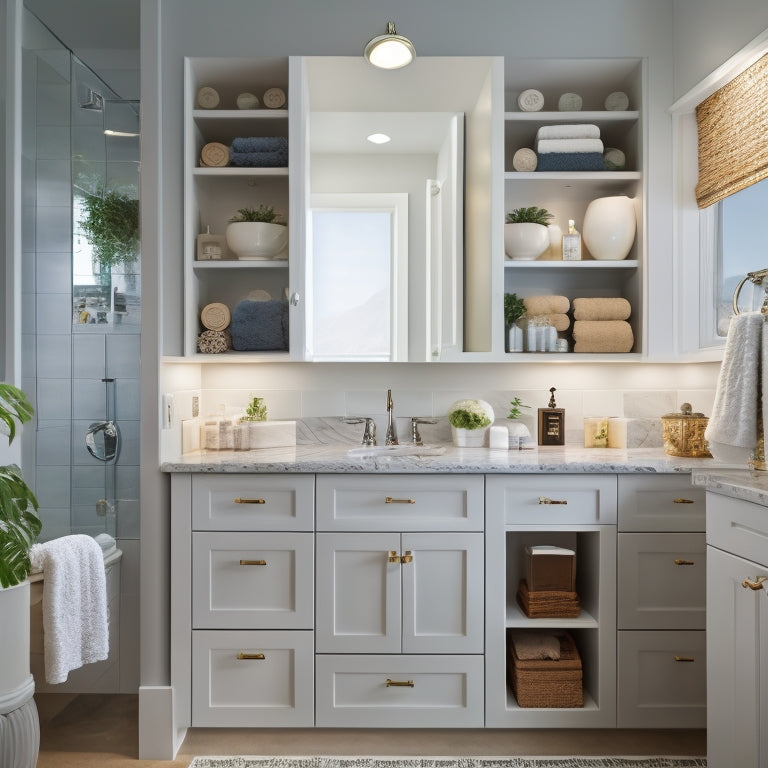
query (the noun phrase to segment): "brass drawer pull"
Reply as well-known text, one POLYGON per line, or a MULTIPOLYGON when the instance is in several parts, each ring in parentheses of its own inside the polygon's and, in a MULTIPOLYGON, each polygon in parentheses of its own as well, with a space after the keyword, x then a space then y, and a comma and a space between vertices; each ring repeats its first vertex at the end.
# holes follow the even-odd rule
POLYGON ((401 681, 394 681, 387 677, 386 683, 386 687, 409 687, 413 688, 415 683, 411 680, 401 681))
POLYGON ((398 563, 403 564, 412 562, 413 556, 411 550, 407 550, 403 555, 398 555, 395 550, 390 550, 388 557, 388 562, 393 563, 398 563))
POLYGON ((386 504, 415 504, 415 500, 410 498, 404 499, 399 499, 388 496, 384 498, 386 504))
POLYGON ((762 576, 755 581, 751 580, 747 578, 742 583, 742 587, 757 591, 756 590, 763 589, 764 582, 768 581, 768 577, 762 576))
POLYGON ((234 503, 239 504, 266 504, 265 499, 261 498, 244 498, 238 497, 234 499, 234 503))
POLYGON ((412 562, 413 558, 412 552, 410 550, 406 550, 404 554, 404 555, 401 556, 401 563, 408 563, 412 562))
POLYGON ((243 559, 239 560, 239 566, 266 566, 267 564, 266 560, 252 560, 243 559))
POLYGON ((566 505, 568 504, 567 500, 554 500, 547 497, 538 497, 538 505, 566 505))
POLYGON ((691 504, 695 503, 694 500, 683 498, 674 498, 672 503, 679 504, 691 504))
POLYGON ((694 561, 683 559, 677 558, 673 561, 676 565, 687 566, 695 565, 694 561))
POLYGON ((399 563, 401 562, 400 557, 397 553, 396 550, 390 550, 388 558, 388 562, 393 563, 399 563))
POLYGON ((694 657, 690 657, 674 655, 676 656, 674 658, 675 662, 695 662, 695 658, 694 657))
POLYGON ((265 660, 265 655, 262 653, 254 653, 240 652, 236 655, 238 660, 265 660))

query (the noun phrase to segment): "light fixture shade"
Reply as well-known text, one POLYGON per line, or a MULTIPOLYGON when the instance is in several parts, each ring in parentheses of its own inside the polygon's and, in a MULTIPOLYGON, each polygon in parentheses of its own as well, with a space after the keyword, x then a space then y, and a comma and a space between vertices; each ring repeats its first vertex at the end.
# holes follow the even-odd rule
POLYGON ((374 66, 385 69, 395 69, 403 67, 411 63, 416 54, 414 46, 408 38, 397 34, 394 23, 390 21, 387 24, 387 33, 376 37, 370 40, 365 47, 364 56, 374 66))

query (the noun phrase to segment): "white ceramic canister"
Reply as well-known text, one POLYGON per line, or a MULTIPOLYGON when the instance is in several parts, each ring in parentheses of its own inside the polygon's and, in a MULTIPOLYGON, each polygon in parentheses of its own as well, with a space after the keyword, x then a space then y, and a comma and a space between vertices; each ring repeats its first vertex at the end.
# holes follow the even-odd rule
POLYGON ((621 195, 593 199, 587 207, 584 217, 582 229, 583 241, 593 258, 597 260, 624 260, 630 251, 634 242, 637 224, 634 204, 631 198, 621 195))

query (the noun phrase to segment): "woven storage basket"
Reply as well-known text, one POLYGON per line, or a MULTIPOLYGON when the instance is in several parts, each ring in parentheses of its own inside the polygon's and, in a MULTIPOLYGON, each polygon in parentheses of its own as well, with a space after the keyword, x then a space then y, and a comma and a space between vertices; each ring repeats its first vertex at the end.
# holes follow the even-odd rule
POLYGON ((508 681, 520 707, 529 708, 583 708, 582 669, 581 661, 574 640, 568 632, 554 632, 560 641, 560 660, 520 660, 515 653, 514 646, 510 640, 508 652, 508 681))

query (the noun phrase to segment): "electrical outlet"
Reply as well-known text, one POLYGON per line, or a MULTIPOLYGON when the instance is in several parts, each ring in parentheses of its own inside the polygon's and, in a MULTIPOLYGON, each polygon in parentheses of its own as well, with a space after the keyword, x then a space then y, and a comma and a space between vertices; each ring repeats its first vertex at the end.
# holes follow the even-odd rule
POLYGON ((171 429, 173 425, 174 409, 174 396, 170 393, 163 394, 162 403, 162 429, 171 429))

